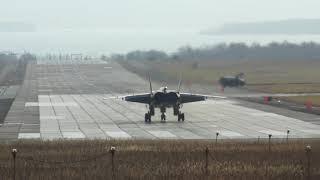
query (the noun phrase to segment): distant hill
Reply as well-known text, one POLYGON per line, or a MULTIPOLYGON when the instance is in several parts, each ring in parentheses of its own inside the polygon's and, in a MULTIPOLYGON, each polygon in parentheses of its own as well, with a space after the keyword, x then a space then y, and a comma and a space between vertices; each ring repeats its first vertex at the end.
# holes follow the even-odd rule
POLYGON ((35 32, 36 30, 36 29, 35 25, 21 22, 0 22, 0 32, 35 32))
POLYGON ((320 34, 320 19, 295 19, 293 20, 272 21, 266 22, 241 23, 227 24, 223 25, 221 28, 214 30, 208 30, 201 33, 213 35, 218 34, 320 34))

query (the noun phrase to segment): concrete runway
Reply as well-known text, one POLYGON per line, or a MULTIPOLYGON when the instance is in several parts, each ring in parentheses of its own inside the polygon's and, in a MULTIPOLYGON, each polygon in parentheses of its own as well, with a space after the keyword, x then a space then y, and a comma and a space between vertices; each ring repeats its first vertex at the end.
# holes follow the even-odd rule
MULTIPOLYGON (((25 82, 21 87, 4 123, 0 129, 0 140, 8 140, 38 138, 46 140, 65 138, 76 139, 88 138, 93 139, 97 138, 118 139, 215 139, 218 131, 220 139, 236 139, 267 138, 270 133, 276 138, 286 138, 286 131, 290 130, 289 138, 320 138, 319 116, 275 108, 269 106, 230 99, 222 100, 211 100, 183 105, 182 109, 186 117, 185 122, 178 122, 171 109, 167 109, 167 123, 161 123, 158 109, 150 124, 144 123, 144 113, 148 111, 145 105, 126 102, 120 99, 108 98, 123 95, 148 91, 148 84, 145 80, 122 68, 119 64, 111 62, 102 64, 98 61, 88 62, 80 64, 75 62, 69 63, 61 62, 49 63, 43 60, 38 64, 29 64, 25 82)), ((201 92, 208 94, 209 87, 195 89, 194 91, 201 92)))

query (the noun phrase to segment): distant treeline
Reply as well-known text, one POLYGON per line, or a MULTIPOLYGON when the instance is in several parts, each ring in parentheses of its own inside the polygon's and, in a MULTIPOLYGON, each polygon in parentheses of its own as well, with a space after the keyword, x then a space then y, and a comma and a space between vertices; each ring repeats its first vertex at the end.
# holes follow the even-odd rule
POLYGON ((7 85, 14 85, 21 84, 23 81, 25 75, 26 69, 26 67, 29 61, 33 61, 37 58, 34 55, 27 53, 20 55, 19 56, 13 53, 0 53, 0 86, 7 85))
POLYGON ((13 66, 12 65, 16 66, 21 69, 22 68, 23 70, 28 62, 28 61, 32 61, 36 60, 36 56, 32 54, 28 53, 26 53, 19 55, 12 53, 0 53, 0 70, 1 70, 9 66, 13 66))
POLYGON ((230 60, 320 60, 320 44, 312 42, 306 42, 298 44, 291 43, 287 42, 279 43, 274 42, 266 45, 255 44, 248 45, 244 43, 240 43, 220 44, 212 46, 201 47, 197 48, 186 46, 179 48, 176 52, 169 54, 165 52, 156 50, 142 51, 139 50, 130 52, 126 54, 115 54, 111 56, 111 59, 120 60, 145 60, 154 61, 158 60, 179 61, 196 61, 209 60, 216 61, 221 60, 225 61, 230 60))
POLYGON ((13 61, 17 61, 18 59, 16 55, 10 54, 0 54, 0 61, 1 63, 5 63, 13 61))
POLYGON ((0 62, 3 63, 9 63, 15 61, 23 61, 36 60, 36 56, 32 54, 28 53, 21 54, 20 56, 17 55, 13 53, 0 53, 0 62))

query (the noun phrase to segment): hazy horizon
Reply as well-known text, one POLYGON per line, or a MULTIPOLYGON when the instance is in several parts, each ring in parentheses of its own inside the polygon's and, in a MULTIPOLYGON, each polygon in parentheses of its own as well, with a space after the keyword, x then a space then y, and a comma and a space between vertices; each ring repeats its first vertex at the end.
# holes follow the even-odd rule
MULTIPOLYGON (((304 1, 300 0, 293 1, 285 0, 280 1, 272 0, 244 0, 240 1, 224 0, 204 0, 200 1, 194 0, 164 0, 160 1, 140 0, 119 0, 115 1, 103 0, 70 0, 66 1, 60 0, 51 1, 35 0, 22 1, 16 0, 2 2, 0 9, 0 22, 20 22, 35 25, 37 31, 28 33, 19 32, 7 33, 0 32, 1 45, 0 51, 20 51, 24 50, 41 53, 55 51, 71 51, 75 52, 84 51, 93 54, 100 53, 125 52, 136 49, 155 49, 172 51, 181 46, 186 45, 196 46, 216 44, 222 42, 229 42, 234 37, 211 37, 198 35, 200 31, 221 26, 228 23, 255 22, 271 21, 291 19, 320 19, 320 13, 318 9, 320 2, 315 0, 304 1)), ((273 41, 272 37, 240 37, 235 37, 233 41, 255 42, 253 41, 264 42, 273 41)), ((301 36, 287 39, 280 38, 280 40, 290 40, 300 42, 305 37, 301 36)), ((307 41, 320 38, 309 37, 304 40, 307 41)))
POLYGON ((249 0, 236 1, 228 0, 204 0, 200 1, 194 0, 164 0, 160 1, 140 0, 131 1, 129 0, 119 0, 115 1, 105 0, 70 0, 66 1, 60 0, 51 1, 35 0, 22 1, 16 0, 2 2, 0 9, 0 22, 6 22, 10 21, 31 23, 41 28, 72 28, 87 27, 122 28, 172 28, 203 29, 221 25, 225 23, 263 21, 304 18, 310 19, 320 18, 320 13, 318 9, 320 2, 315 0, 304 1, 300 0, 291 1, 287 0, 278 1, 274 0, 259 0, 261 1, 249 0))

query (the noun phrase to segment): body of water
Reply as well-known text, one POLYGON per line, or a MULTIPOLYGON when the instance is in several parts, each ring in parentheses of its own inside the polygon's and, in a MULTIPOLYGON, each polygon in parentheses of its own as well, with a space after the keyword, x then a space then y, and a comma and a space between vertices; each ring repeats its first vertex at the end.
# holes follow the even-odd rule
POLYGON ((274 41, 279 42, 287 41, 296 43, 308 41, 320 42, 320 35, 235 35, 224 35, 218 36, 201 34, 196 31, 173 30, 171 31, 166 30, 148 31, 130 30, 126 29, 126 30, 74 31, 75 30, 53 31, 28 32, 24 33, 20 32, 0 33, 0 51, 6 51, 21 52, 26 51, 39 54, 54 53, 82 53, 92 55, 119 53, 125 53, 134 50, 146 50, 153 49, 162 50, 168 52, 173 52, 182 46, 188 45, 196 47, 212 45, 224 42, 227 43, 234 42, 255 43, 266 44, 274 41))

